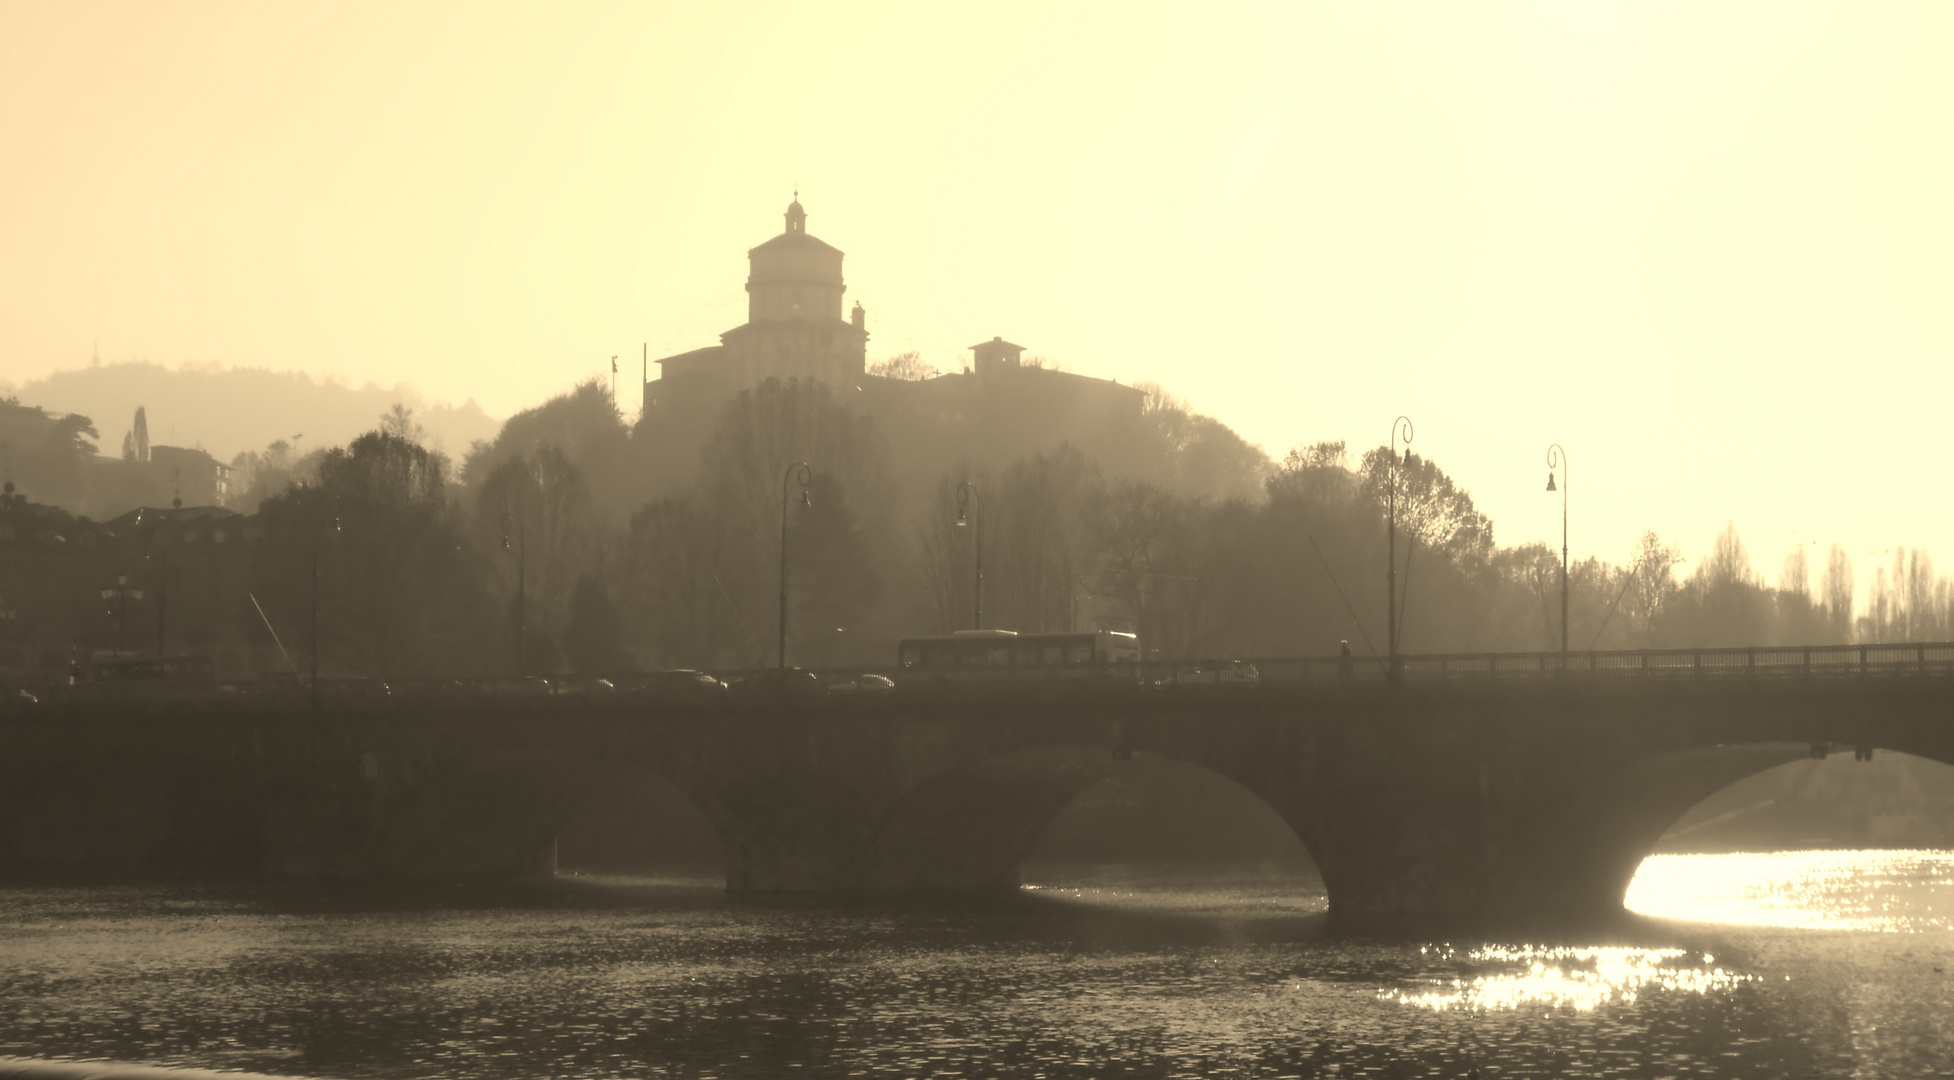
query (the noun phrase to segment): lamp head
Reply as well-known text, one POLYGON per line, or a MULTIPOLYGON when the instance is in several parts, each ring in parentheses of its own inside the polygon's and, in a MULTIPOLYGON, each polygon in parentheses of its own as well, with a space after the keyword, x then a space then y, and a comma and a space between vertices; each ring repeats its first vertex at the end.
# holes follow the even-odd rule
POLYGON ((961 528, 966 527, 968 523, 965 509, 961 506, 959 506, 955 523, 956 527, 961 528))
POLYGON ((811 508, 811 495, 805 489, 802 494, 802 502, 804 507, 811 508))
POLYGON ((1548 482, 1545 490, 1550 493, 1557 491, 1556 481, 1554 473, 1550 471, 1548 482))

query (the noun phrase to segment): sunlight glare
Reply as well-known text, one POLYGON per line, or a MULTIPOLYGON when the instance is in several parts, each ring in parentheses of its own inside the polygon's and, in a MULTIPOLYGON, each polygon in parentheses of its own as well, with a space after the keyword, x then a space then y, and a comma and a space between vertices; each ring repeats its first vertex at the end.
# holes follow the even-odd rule
MULTIPOLYGON (((1506 970, 1437 982, 1426 989, 1385 989, 1379 999, 1440 1011, 1453 1010, 1511 1010, 1527 1004, 1587 1011, 1609 1003, 1634 1003, 1643 991, 1658 989, 1697 994, 1723 991, 1756 978, 1714 966, 1714 956, 1701 953, 1700 965, 1683 950, 1612 947, 1491 946, 1476 947, 1466 954, 1467 962, 1503 966, 1506 970)), ((1444 961, 1454 958, 1451 946, 1428 946, 1420 952, 1444 961)))
POLYGON ((1907 850, 1869 851, 1796 851, 1707 855, 1656 855, 1645 860, 1629 888, 1624 904, 1639 914, 1684 920, 1809 929, 1854 930, 1895 933, 1954 928, 1954 852, 1907 850))

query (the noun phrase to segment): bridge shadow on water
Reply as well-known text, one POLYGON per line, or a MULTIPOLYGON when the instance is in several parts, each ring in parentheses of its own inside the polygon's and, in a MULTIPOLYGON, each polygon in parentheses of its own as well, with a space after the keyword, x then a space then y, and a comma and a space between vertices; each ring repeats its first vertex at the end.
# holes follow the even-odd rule
POLYGON ((814 932, 868 929, 906 938, 919 933, 976 946, 1015 943, 1121 950, 1247 945, 1373 942, 1385 944, 1520 942, 1544 946, 1657 946, 1714 934, 1718 925, 1642 915, 1628 911, 1587 918, 1333 918, 1321 881, 1310 868, 1286 864, 1194 863, 1039 863, 1027 865, 1022 888, 990 893, 728 894, 714 868, 692 866, 595 873, 564 873, 549 879, 434 877, 178 884, 161 891, 138 887, 88 887, 106 909, 166 915, 245 913, 298 916, 381 916, 519 912, 607 912, 643 916, 647 926, 693 918, 751 920, 814 932))

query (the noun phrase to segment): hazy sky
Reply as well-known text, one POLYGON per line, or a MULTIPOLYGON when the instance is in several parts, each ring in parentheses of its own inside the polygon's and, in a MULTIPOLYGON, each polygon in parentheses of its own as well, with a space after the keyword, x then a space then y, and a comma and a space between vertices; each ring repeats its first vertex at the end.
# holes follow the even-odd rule
POLYGON ((1620 560, 1645 526, 1700 554, 1731 517, 1770 576, 1791 543, 1843 541, 1870 567, 1895 542, 1928 546, 1954 571, 1954 496, 1947 431, 1954 338, 1954 5, 1770 2, 1174 5, 922 4, 4 3, 0 14, 0 380, 19 383, 91 356, 256 365, 415 386, 505 415, 609 366, 705 345, 744 319, 744 250, 774 234, 796 181, 815 233, 846 251, 849 296, 868 308, 871 360, 913 347, 947 370, 969 343, 1000 334, 1084 374, 1161 382, 1278 456, 1301 441, 1382 442, 1399 412, 1416 420, 1417 440, 1493 514, 1501 543, 1559 536, 1559 501, 1543 492, 1548 442, 1570 451, 1574 550, 1620 560))

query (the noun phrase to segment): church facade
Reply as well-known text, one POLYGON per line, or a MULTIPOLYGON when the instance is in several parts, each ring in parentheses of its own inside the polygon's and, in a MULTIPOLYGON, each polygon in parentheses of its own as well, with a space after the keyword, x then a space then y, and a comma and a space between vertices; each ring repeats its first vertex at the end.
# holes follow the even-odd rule
POLYGON ((845 287, 842 271, 843 252, 807 233, 805 212, 797 198, 787 208, 783 233, 749 250, 748 322, 723 333, 718 345, 659 359, 661 378, 644 383, 644 414, 651 417, 661 405, 681 407, 724 399, 771 378, 820 380, 836 387, 857 385, 864 376, 867 335, 864 310, 858 302, 847 318, 842 317, 845 287))

